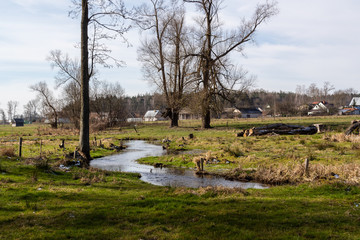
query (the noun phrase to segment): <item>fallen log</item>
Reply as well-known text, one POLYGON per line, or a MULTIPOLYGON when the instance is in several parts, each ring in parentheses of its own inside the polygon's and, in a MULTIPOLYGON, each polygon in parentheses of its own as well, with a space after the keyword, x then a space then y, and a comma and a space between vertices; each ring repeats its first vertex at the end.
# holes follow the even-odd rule
POLYGON ((345 135, 349 135, 353 133, 354 131, 359 130, 360 125, 360 121, 353 121, 351 126, 345 131, 345 135))
POLYGON ((259 127, 255 127, 245 131, 244 136, 258 136, 270 134, 287 135, 312 135, 317 133, 318 131, 317 127, 313 125, 307 127, 296 125, 290 125, 279 123, 275 123, 277 124, 264 125, 266 126, 259 127))

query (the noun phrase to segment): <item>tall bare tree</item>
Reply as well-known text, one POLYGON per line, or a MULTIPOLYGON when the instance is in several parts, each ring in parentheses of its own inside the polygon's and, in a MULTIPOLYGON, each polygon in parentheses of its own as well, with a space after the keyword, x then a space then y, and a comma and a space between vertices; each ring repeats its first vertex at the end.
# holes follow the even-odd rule
POLYGON ((124 3, 120 0, 73 0, 74 10, 69 13, 73 17, 77 17, 81 14, 81 40, 80 47, 81 51, 80 68, 80 91, 81 101, 80 124, 80 133, 79 148, 88 164, 90 160, 89 125, 90 104, 89 95, 89 81, 95 70, 95 65, 100 64, 105 67, 110 67, 113 65, 108 63, 111 61, 118 66, 122 64, 122 62, 110 56, 111 50, 107 48, 107 47, 103 41, 113 39, 119 36, 122 37, 124 33, 128 31, 129 27, 123 21, 127 14, 125 8, 124 3))
POLYGON ((143 5, 136 10, 139 18, 137 22, 140 28, 144 30, 148 30, 152 31, 153 37, 149 40, 144 40, 138 51, 139 59, 143 64, 144 75, 146 79, 156 84, 161 91, 165 96, 168 108, 168 115, 171 120, 171 127, 178 127, 179 113, 185 102, 185 93, 191 81, 190 69, 192 58, 186 56, 190 50, 191 44, 189 38, 189 29, 185 27, 185 10, 183 6, 178 4, 178 1, 172 1, 171 4, 166 4, 164 0, 149 0, 151 6, 143 5))
MULTIPOLYGON (((230 67, 234 66, 229 63, 228 55, 234 51, 243 52, 246 43, 253 41, 255 33, 260 25, 278 12, 275 2, 271 3, 267 2, 264 4, 258 5, 251 19, 242 21, 241 25, 236 30, 225 32, 222 28, 220 23, 219 14, 221 7, 222 0, 184 0, 184 2, 195 4, 198 10, 201 14, 197 21, 198 25, 198 50, 191 55, 198 58, 198 70, 199 86, 202 88, 200 93, 202 106, 202 128, 210 128, 211 114, 210 116, 211 103, 215 89, 227 87, 223 85, 223 80, 232 80, 221 72, 231 73, 230 67)), ((235 77, 233 80, 239 80, 239 77, 235 77)), ((236 86, 232 82, 229 86, 236 86)))

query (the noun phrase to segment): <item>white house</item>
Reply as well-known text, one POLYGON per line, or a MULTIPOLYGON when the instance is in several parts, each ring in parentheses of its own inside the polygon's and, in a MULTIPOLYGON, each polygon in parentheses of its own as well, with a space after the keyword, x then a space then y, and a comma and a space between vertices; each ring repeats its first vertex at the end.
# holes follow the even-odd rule
POLYGON ((329 103, 325 101, 321 101, 319 102, 314 102, 311 104, 313 107, 308 113, 308 115, 320 115, 329 114, 330 112, 330 108, 333 107, 333 104, 329 104, 329 103))
POLYGON ((163 116, 162 118, 162 114, 160 110, 150 110, 146 112, 144 116, 144 121, 162 121, 166 119, 163 116))
POLYGON ((351 101, 350 102, 349 106, 352 107, 360 107, 360 97, 353 97, 351 101))

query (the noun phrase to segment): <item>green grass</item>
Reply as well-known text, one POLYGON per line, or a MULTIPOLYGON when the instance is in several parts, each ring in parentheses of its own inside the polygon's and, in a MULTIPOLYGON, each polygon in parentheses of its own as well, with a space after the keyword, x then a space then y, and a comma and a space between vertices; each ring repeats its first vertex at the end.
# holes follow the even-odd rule
POLYGON ((304 184, 296 186, 273 187, 265 190, 233 190, 209 188, 196 190, 181 188, 158 187, 141 182, 136 174, 128 174, 79 169, 75 168, 68 172, 57 171, 47 172, 38 169, 37 181, 32 178, 36 168, 15 159, 1 159, 2 166, 6 169, 6 174, 0 174, 0 239, 62 239, 66 238, 79 239, 278 239, 358 239, 360 235, 358 225, 360 189, 354 186, 349 186, 339 183, 320 185, 304 184), (94 181, 96 175, 98 180, 94 181))
MULTIPOLYGON (((359 219, 360 213, 360 189, 357 183, 347 184, 345 178, 354 176, 340 174, 340 179, 316 179, 311 182, 289 185, 273 186, 266 190, 210 188, 193 189, 162 187, 150 185, 139 180, 139 175, 73 167, 68 170, 61 170, 57 166, 64 158, 64 151, 58 147, 62 139, 66 139, 65 144, 69 152, 75 149, 78 139, 76 131, 61 129, 55 131, 40 125, 34 125, 21 128, 13 128, 6 126, 0 126, 0 151, 6 146, 14 147, 16 153, 18 137, 24 137, 23 158, 0 156, 0 239, 202 239, 360 239, 359 219), (38 159, 42 142, 42 160, 38 159)), ((214 129, 201 130, 199 121, 180 122, 180 128, 169 128, 167 123, 151 123, 137 125, 138 134, 132 126, 112 129, 91 134, 91 140, 95 137, 105 145, 110 142, 119 145, 122 140, 131 139, 161 140, 166 138, 171 140, 169 147, 172 151, 179 150, 177 154, 141 159, 142 162, 150 164, 161 162, 166 165, 194 168, 192 158, 198 154, 192 155, 182 151, 199 149, 219 160, 219 164, 207 164, 204 169, 211 172, 225 172, 237 169, 262 168, 302 165, 305 158, 311 159, 310 166, 318 166, 334 167, 339 171, 348 164, 355 169, 359 165, 360 148, 358 143, 350 139, 337 140, 336 135, 343 131, 353 118, 345 117, 329 118, 292 118, 288 119, 222 120, 213 121, 214 129), (275 122, 305 125, 313 123, 323 123, 329 126, 329 132, 311 136, 267 136, 243 138, 236 137, 235 133, 243 129, 275 122), (189 139, 189 133, 194 133, 195 139, 189 139)), ((92 157, 98 157, 116 153, 106 147, 102 148, 92 143, 92 157)))

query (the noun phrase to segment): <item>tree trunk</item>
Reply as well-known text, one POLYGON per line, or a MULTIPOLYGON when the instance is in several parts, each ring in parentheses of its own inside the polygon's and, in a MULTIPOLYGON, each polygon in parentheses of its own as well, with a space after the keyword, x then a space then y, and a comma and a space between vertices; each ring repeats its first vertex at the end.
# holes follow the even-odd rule
POLYGON ((204 109, 205 113, 203 113, 202 120, 202 128, 206 129, 211 128, 210 121, 211 123, 211 116, 210 109, 205 109, 205 111, 204 109))
POLYGON ((171 127, 177 127, 180 125, 178 124, 179 118, 179 111, 177 110, 172 110, 171 117, 171 127))
POLYGON ((88 0, 82 0, 82 7, 81 30, 81 102, 80 125, 80 130, 79 149, 83 154, 85 158, 86 164, 89 164, 90 160, 90 152, 89 129, 89 82, 88 59, 88 20, 89 22, 88 15, 88 0))
POLYGON ((290 135, 310 135, 315 134, 319 131, 317 131, 317 127, 313 125, 307 127, 295 125, 289 125, 280 123, 276 123, 276 124, 265 125, 265 126, 253 128, 245 131, 244 137, 245 136, 259 136, 269 134, 290 135))

